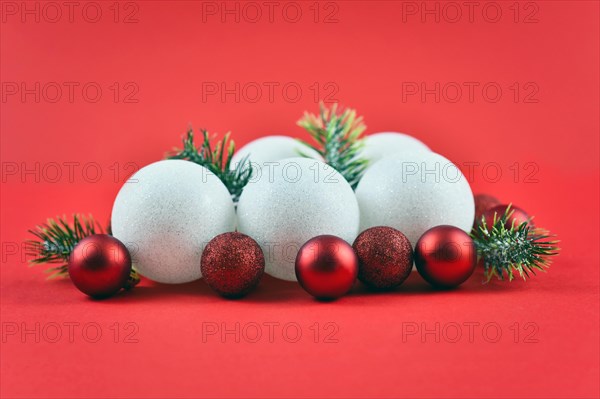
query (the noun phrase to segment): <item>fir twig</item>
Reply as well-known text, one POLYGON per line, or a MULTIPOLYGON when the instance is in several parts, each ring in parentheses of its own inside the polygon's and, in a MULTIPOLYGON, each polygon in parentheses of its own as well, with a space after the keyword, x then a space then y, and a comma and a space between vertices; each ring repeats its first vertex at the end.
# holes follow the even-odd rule
POLYGON ((49 279, 66 276, 68 273, 67 268, 70 255, 77 243, 84 238, 91 235, 104 233, 103 227, 90 216, 88 217, 75 214, 73 217, 73 223, 69 224, 64 217, 59 217, 55 219, 49 219, 46 223, 39 225, 34 229, 27 230, 38 239, 27 240, 25 244, 26 253, 30 258, 29 262, 31 266, 41 264, 61 264, 45 270, 50 274, 49 279))
MULTIPOLYGON (((362 176, 368 164, 368 160, 360 158, 358 154, 364 144, 361 136, 366 128, 361 117, 357 117, 356 111, 352 109, 346 109, 337 114, 337 103, 328 109, 321 102, 319 116, 305 112, 303 117, 296 123, 308 132, 317 144, 305 143, 320 154, 326 162, 340 173, 354 189, 362 176)), ((301 156, 308 156, 302 152, 301 156)))
MULTIPOLYGON (((52 279, 60 277, 66 277, 68 274, 68 264, 69 258, 73 250, 79 241, 91 235, 98 234, 105 234, 105 231, 99 223, 94 220, 92 216, 86 216, 75 214, 71 224, 67 221, 65 217, 49 218, 46 223, 36 226, 36 228, 27 230, 37 238, 25 241, 25 248, 30 266, 41 264, 60 264, 57 266, 52 266, 45 271, 50 274, 47 279, 52 279)), ((128 289, 139 283, 140 278, 136 270, 132 268, 128 282, 125 288, 128 289)), ((112 235, 110 231, 110 224, 106 234, 112 235)))
POLYGON ((213 151, 208 132, 202 129, 203 139, 203 143, 197 148, 194 142, 194 135, 192 129, 189 129, 186 136, 183 140, 183 149, 177 149, 172 153, 167 155, 167 159, 184 159, 198 164, 205 167, 222 181, 229 191, 236 204, 243 189, 250 179, 252 174, 252 167, 246 156, 236 165, 234 169, 230 169, 232 157, 235 151, 235 145, 233 140, 230 140, 230 133, 226 134, 222 141, 218 141, 213 151))
POLYGON ((557 245, 559 241, 554 239, 556 235, 552 235, 544 229, 533 227, 529 221, 517 225, 513 222, 511 226, 507 228, 507 222, 514 211, 509 206, 504 214, 499 216, 495 215, 493 221, 491 229, 488 229, 484 215, 478 225, 471 234, 475 244, 479 260, 482 260, 487 281, 488 283, 494 276, 502 281, 507 277, 510 282, 518 275, 525 280, 532 274, 536 275, 536 270, 545 272, 551 262, 550 257, 558 254, 559 249, 557 245))

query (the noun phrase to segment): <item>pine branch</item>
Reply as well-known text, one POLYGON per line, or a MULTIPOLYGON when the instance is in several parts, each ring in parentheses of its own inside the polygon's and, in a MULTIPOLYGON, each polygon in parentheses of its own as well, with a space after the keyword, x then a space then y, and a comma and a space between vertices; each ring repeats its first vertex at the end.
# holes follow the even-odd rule
POLYGON ((30 265, 45 264, 56 264, 61 263, 61 265, 46 269, 50 274, 49 278, 63 277, 68 274, 67 268, 70 255, 76 245, 81 239, 94 234, 100 234, 104 233, 102 227, 91 216, 87 217, 75 214, 71 226, 64 217, 55 219, 48 219, 47 223, 36 226, 36 228, 28 231, 38 239, 26 241, 25 246, 26 252, 28 257, 32 257, 29 261, 30 265))
POLYGON ((525 280, 532 274, 536 275, 536 270, 545 272, 551 262, 549 257, 557 255, 559 250, 556 244, 560 241, 552 239, 556 236, 543 229, 534 227, 528 222, 524 222, 518 226, 514 223, 507 228, 507 221, 513 213, 509 206, 504 215, 494 218, 492 227, 488 230, 484 215, 481 221, 471 234, 474 241, 479 259, 483 261, 486 277, 488 283, 494 276, 503 281, 506 275, 511 282, 516 274, 525 280))
MULTIPOLYGON (((68 274, 68 263, 70 255, 77 244, 83 239, 91 235, 97 234, 111 234, 109 225, 107 233, 105 231, 99 223, 94 220, 92 216, 85 217, 76 213, 73 217, 73 221, 70 225, 65 217, 50 218, 46 223, 36 226, 36 228, 27 230, 37 238, 25 241, 26 254, 30 258, 29 262, 30 266, 41 264, 60 264, 49 268, 45 271, 50 274, 48 279, 52 279, 60 277, 66 277, 68 274)), ((132 268, 128 282, 125 288, 128 289, 139 283, 140 278, 136 270, 132 268)))
POLYGON ((183 149, 175 149, 175 152, 167 155, 167 159, 182 159, 190 161, 205 167, 214 174, 222 181, 229 191, 235 204, 236 204, 243 189, 250 179, 252 174, 252 167, 246 155, 235 167, 234 169, 230 170, 231 160, 235 150, 234 140, 230 140, 230 133, 226 134, 222 141, 218 141, 213 151, 208 132, 202 129, 204 142, 197 148, 194 142, 194 135, 191 128, 183 140, 183 149))
MULTIPOLYGON (((362 134, 366 128, 361 117, 357 117, 356 111, 352 109, 346 109, 337 115, 337 103, 328 109, 321 102, 319 116, 305 112, 303 117, 296 123, 308 132, 317 144, 314 145, 304 142, 320 154, 326 162, 340 173, 354 189, 360 180, 368 164, 368 160, 360 158, 358 154, 363 145, 362 134)), ((308 155, 301 153, 302 157, 308 155)))

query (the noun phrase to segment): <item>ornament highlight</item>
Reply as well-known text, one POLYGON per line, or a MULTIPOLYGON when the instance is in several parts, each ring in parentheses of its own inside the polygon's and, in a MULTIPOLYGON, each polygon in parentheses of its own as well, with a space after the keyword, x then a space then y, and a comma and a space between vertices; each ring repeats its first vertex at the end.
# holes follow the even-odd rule
POLYGON ((124 242, 132 254, 133 261, 140 274, 152 280, 163 283, 184 283, 201 278, 200 259, 205 245, 217 235, 234 230, 235 222, 235 214, 233 202, 227 189, 219 179, 206 168, 189 161, 179 160, 166 160, 153 163, 137 171, 120 190, 115 200, 112 213, 112 231, 114 236, 124 242))
POLYGON ((335 299, 344 295, 352 288, 358 273, 358 260, 351 246, 341 238, 330 235, 322 235, 313 238, 304 244, 298 253, 295 263, 295 272, 300 285, 311 295, 319 299, 335 299))
POLYGON ((105 234, 95 234, 82 239, 74 248, 70 256, 68 264, 68 273, 73 283, 81 292, 92 297, 101 298, 111 296, 126 286, 131 272, 132 264, 129 252, 123 243, 115 238, 105 234))
POLYGON ((278 162, 270 169, 272 173, 263 173, 260 178, 246 186, 240 198, 237 210, 239 231, 252 237, 260 244, 266 259, 265 272, 277 278, 292 281, 296 280, 294 264, 299 248, 308 240, 318 235, 331 234, 340 237, 348 242, 352 242, 358 233, 359 221, 359 208, 351 187, 336 170, 320 161, 304 158, 289 158, 278 162))
POLYGON ((474 200, 469 184, 459 168, 447 159, 437 153, 421 151, 414 153, 404 153, 392 155, 381 160, 368 169, 357 187, 356 194, 361 214, 361 232, 373 226, 390 226, 403 232, 411 243, 415 243, 423 233, 432 227, 446 224, 458 227, 466 232, 471 230, 474 218, 474 200))
POLYGON ((264 272, 265 262, 263 253, 258 243, 246 235, 236 232, 229 232, 217 236, 210 241, 203 252, 201 262, 201 269, 204 280, 211 288, 222 296, 235 298, 245 295, 257 286, 264 272))
POLYGON ((431 228, 419 239, 415 247, 415 262, 418 272, 427 282, 436 287, 443 288, 450 288, 458 286, 468 279, 474 272, 477 258, 476 249, 473 241, 469 235, 462 230, 454 226, 443 225, 431 228))
POLYGON ((360 153, 360 157, 368 159, 371 166, 379 160, 391 155, 404 152, 418 152, 422 151, 431 152, 430 148, 419 140, 407 134, 394 132, 382 132, 365 136, 364 145, 360 153))
POLYGON ((353 247, 359 262, 358 279, 369 286, 379 289, 390 289, 403 283, 410 274, 413 263, 413 254, 412 245, 403 233, 391 227, 378 226, 370 228, 362 232, 354 242, 353 247))

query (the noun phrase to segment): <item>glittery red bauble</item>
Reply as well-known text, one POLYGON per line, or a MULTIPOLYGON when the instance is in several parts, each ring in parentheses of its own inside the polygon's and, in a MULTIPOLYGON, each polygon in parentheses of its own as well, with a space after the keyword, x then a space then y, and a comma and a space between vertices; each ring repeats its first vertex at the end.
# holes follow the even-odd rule
MULTIPOLYGON (((505 228, 510 229, 513 225, 513 220, 515 228, 525 222, 529 221, 529 225, 534 226, 530 219, 530 216, 522 209, 512 205, 510 205, 510 209, 509 213, 512 212, 505 223, 505 228)), ((509 205, 499 205, 490 209, 484 213, 485 219, 488 230, 491 230, 495 214, 497 219, 501 217, 505 214, 507 209, 509 205)))
POLYGON ((372 287, 380 289, 388 289, 400 285, 409 276, 412 269, 413 259, 412 245, 403 233, 393 228, 380 226, 370 228, 362 232, 354 241, 353 248, 358 258, 359 264, 358 278, 364 283, 372 287))
POLYGON ((474 196, 475 206, 475 214, 474 227, 480 223, 483 214, 490 209, 500 204, 500 201, 496 198, 492 196, 485 194, 478 194, 474 196))
POLYGON ((82 292, 93 297, 106 297, 114 294, 124 287, 128 280, 132 266, 130 254, 124 244, 114 237, 103 234, 97 234, 86 237, 77 244, 71 253, 68 265, 68 272, 73 283, 82 292))
POLYGON ((331 235, 322 235, 313 238, 305 243, 298 252, 295 263, 295 272, 300 285, 310 294, 319 299, 334 299, 342 296, 350 290, 356 279, 358 271, 358 260, 352 247, 342 239, 331 235))
POLYGON ((415 248, 415 263, 418 271, 425 280, 434 286, 442 288, 448 288, 458 286, 469 278, 475 270, 476 262, 476 250, 473 241, 469 235, 457 227, 445 225, 441 225, 432 228, 425 232, 418 241, 415 248))
POLYGON ((240 297, 251 291, 259 282, 264 273, 265 263, 263 252, 257 242, 248 236, 237 232, 228 232, 215 237, 206 245, 201 258, 201 271, 204 279, 211 288, 221 295, 227 297, 240 297))

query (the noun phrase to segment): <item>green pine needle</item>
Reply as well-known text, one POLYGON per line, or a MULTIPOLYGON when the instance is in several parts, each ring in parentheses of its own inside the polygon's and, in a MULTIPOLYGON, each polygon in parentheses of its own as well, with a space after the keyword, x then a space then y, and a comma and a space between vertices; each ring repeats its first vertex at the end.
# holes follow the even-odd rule
POLYGON ((203 144, 197 148, 194 142, 194 135, 192 129, 188 129, 187 136, 183 140, 183 149, 175 149, 175 152, 167 155, 167 159, 181 159, 190 161, 205 167, 222 181, 229 191, 235 204, 236 204, 243 189, 250 179, 252 174, 252 167, 246 156, 236 165, 234 169, 230 170, 231 159, 235 151, 235 145, 233 140, 230 140, 230 133, 226 134, 222 141, 218 141, 213 151, 208 132, 202 129, 203 139, 203 144))
POLYGON ((552 239, 556 236, 543 229, 534 227, 528 221, 516 226, 514 222, 510 228, 506 228, 506 222, 513 212, 510 205, 504 214, 498 217, 494 214, 493 226, 489 231, 484 216, 481 221, 471 234, 477 250, 478 259, 483 261, 487 283, 494 277, 504 281, 506 276, 510 282, 518 275, 525 280, 531 277, 530 273, 535 275, 537 270, 545 272, 551 262, 550 257, 558 254, 559 249, 556 244, 560 241, 552 239))
MULTIPOLYGON (((94 220, 92 216, 87 216, 76 214, 73 217, 73 222, 69 223, 64 216, 55 219, 49 218, 46 223, 36 226, 36 228, 27 231, 37 238, 25 241, 25 248, 29 261, 30 266, 41 264, 60 264, 57 266, 52 266, 45 271, 49 274, 48 279, 63 277, 68 276, 68 263, 70 255, 77 244, 83 239, 91 235, 98 234, 107 234, 112 235, 109 226, 106 233, 100 224, 94 220)), ((136 270, 132 268, 128 282, 125 288, 128 289, 139 283, 140 278, 136 270)))
POLYGON ((50 268, 46 270, 50 274, 49 278, 63 277, 67 275, 67 264, 71 253, 78 242, 89 235, 105 233, 102 227, 93 218, 75 214, 73 217, 73 223, 69 224, 64 216, 53 219, 49 219, 45 224, 39 225, 34 229, 27 230, 38 239, 26 241, 25 246, 27 254, 31 258, 29 262, 31 266, 39 264, 54 264, 61 263, 61 265, 50 268))
MULTIPOLYGON (((326 162, 340 173, 347 180, 354 190, 368 165, 368 160, 360 158, 358 154, 364 145, 362 135, 366 128, 361 117, 357 117, 356 111, 352 109, 345 109, 338 115, 336 103, 329 110, 321 102, 319 116, 305 112, 303 117, 296 123, 307 131, 317 144, 314 145, 304 142, 320 154, 326 162)), ((309 156, 301 152, 301 156, 309 156)))

